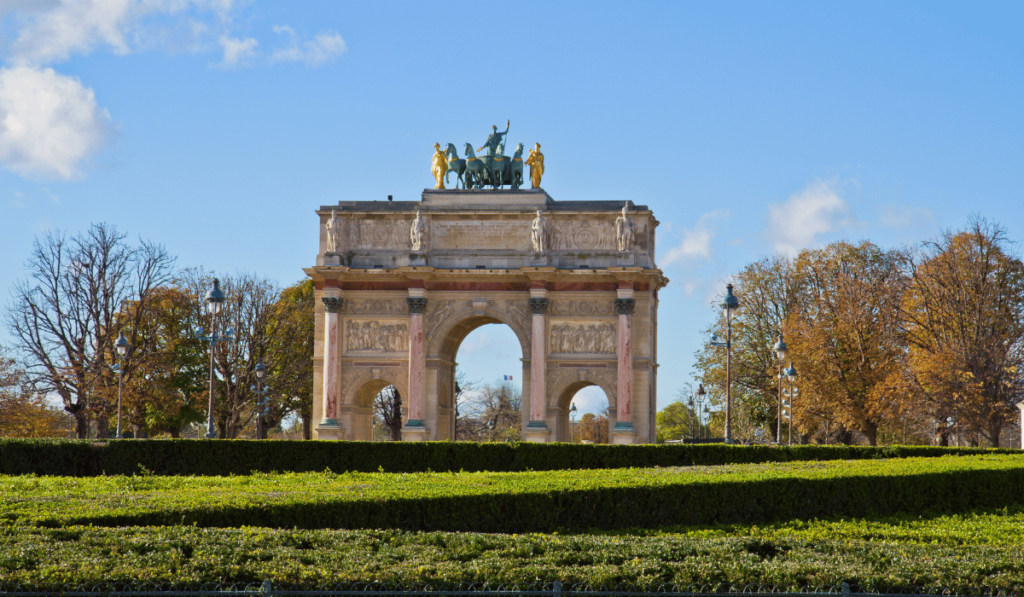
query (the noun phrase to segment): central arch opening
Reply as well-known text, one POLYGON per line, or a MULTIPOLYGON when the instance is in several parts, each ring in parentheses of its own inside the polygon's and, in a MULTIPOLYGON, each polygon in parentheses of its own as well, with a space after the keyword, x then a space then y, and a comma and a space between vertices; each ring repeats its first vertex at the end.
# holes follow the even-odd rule
POLYGON ((439 354, 440 381, 439 418, 449 422, 449 428, 438 434, 439 439, 447 438, 456 441, 516 441, 522 439, 522 415, 524 383, 529 372, 525 362, 521 340, 510 326, 493 317, 475 316, 462 321, 450 331, 439 354))

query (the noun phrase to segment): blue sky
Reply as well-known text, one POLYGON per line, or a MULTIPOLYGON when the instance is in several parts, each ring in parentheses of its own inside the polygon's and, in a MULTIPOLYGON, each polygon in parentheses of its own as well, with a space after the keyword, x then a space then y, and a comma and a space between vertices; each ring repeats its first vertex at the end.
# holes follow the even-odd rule
MULTIPOLYGON (((0 288, 9 289, 21 276, 35 236, 50 229, 80 232, 92 222, 111 222, 126 232, 165 244, 181 266, 201 266, 221 272, 255 271, 288 285, 302 278, 317 251, 316 207, 342 200, 415 199, 432 181, 429 170, 433 143, 481 143, 492 125, 511 119, 510 141, 542 144, 546 158, 545 190, 557 199, 631 200, 651 207, 660 221, 657 259, 672 283, 661 292, 659 407, 666 405, 692 376, 692 361, 728 276, 748 262, 776 251, 790 252, 844 238, 891 246, 919 242, 978 213, 1004 225, 1014 240, 1024 239, 1024 38, 1020 34, 1022 3, 808 3, 578 2, 441 4, 422 2, 267 2, 126 0, 59 2, 0 0, 0 288)), ((508 355, 508 331, 489 325, 468 338, 458 360, 472 378, 490 381, 503 374, 521 375, 520 354, 508 355)))

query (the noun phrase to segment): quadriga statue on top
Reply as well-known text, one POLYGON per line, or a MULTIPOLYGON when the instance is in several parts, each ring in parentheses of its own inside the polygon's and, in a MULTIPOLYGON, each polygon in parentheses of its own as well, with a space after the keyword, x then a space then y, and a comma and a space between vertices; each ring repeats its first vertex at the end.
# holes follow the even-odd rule
MULTIPOLYGON (((511 124, 507 120, 505 132, 499 131, 496 124, 492 126, 492 131, 483 145, 475 151, 484 153, 477 156, 470 143, 464 143, 465 158, 460 158, 453 143, 448 143, 441 159, 440 144, 435 144, 435 152, 432 164, 432 173, 435 179, 435 189, 444 189, 449 175, 453 173, 457 176, 456 187, 482 189, 486 186, 497 189, 507 185, 517 191, 524 183, 524 161, 523 157, 524 145, 519 142, 512 157, 505 156, 505 141, 511 124), (447 161, 443 168, 440 163, 443 158, 447 161)), ((539 189, 541 176, 543 172, 543 154, 539 153, 539 142, 526 162, 531 165, 531 176, 532 188, 539 189)))

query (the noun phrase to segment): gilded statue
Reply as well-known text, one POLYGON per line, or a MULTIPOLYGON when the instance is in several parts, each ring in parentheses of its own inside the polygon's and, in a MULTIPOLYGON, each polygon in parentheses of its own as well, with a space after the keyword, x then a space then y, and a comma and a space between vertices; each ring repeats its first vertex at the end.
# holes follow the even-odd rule
POLYGON ((544 253, 546 249, 546 219, 542 216, 542 212, 538 208, 536 218, 532 221, 531 232, 531 239, 535 253, 544 253))
POLYGON ((426 234, 426 223, 419 208, 410 228, 410 236, 411 248, 413 252, 419 252, 425 250, 426 234))
POLYGON ((337 212, 332 210, 330 218, 325 225, 326 229, 327 251, 329 253, 337 252, 341 233, 341 228, 342 222, 336 219, 337 212))
POLYGON ((540 150, 540 144, 536 143, 534 149, 529 150, 529 155, 525 163, 530 166, 530 172, 532 187, 534 189, 540 189, 541 178, 544 172, 544 157, 540 150))
POLYGON ((431 171, 435 179, 435 189, 445 190, 445 180, 448 167, 448 158, 441 149, 439 143, 434 143, 435 153, 433 156, 431 171))
POLYGON ((635 231, 635 224, 628 213, 628 204, 625 204, 622 210, 621 216, 618 217, 615 222, 617 243, 619 252, 627 252, 631 250, 634 241, 635 231))

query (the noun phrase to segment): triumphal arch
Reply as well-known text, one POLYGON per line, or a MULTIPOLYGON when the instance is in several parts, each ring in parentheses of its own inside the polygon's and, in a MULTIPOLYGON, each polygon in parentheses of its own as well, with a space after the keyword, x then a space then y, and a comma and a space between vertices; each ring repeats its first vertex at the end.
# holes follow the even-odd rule
MULTIPOLYGON (((646 443, 655 441, 658 292, 668 281, 654 264, 655 217, 648 207, 628 201, 557 201, 540 188, 540 167, 531 172, 534 189, 519 188, 523 171, 479 173, 455 172, 459 158, 451 143, 446 156, 436 145, 435 176, 439 188, 423 191, 420 201, 344 201, 319 208, 320 249, 314 267, 306 269, 316 288, 316 340, 314 362, 314 421, 318 439, 371 440, 373 396, 393 384, 403 396, 403 441, 453 439, 455 411, 453 400, 456 350, 473 329, 488 323, 504 323, 514 331, 522 352, 522 432, 526 441, 569 441, 568 409, 573 395, 585 386, 598 385, 609 398, 612 443, 646 443), (443 175, 457 174, 465 188, 444 189, 443 175), (438 177, 438 162, 450 163, 452 169, 438 177)), ((503 144, 477 159, 491 162, 521 160, 522 144, 514 157, 502 157, 503 144)), ((532 150, 527 165, 539 162, 532 150)))

